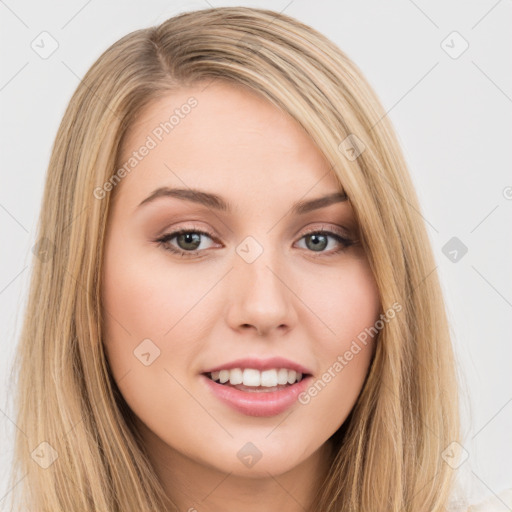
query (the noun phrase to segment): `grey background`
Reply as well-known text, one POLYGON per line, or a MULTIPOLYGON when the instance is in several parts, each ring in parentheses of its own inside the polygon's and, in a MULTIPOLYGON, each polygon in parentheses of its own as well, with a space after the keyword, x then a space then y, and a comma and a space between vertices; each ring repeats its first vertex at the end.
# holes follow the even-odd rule
POLYGON ((511 376, 512 248, 512 175, 511 170, 512 100, 512 4, 511 0, 461 1, 391 0, 310 2, 299 0, 246 2, 194 1, 45 1, 0 1, 0 30, 2 61, 0 70, 1 142, 0 227, 1 231, 0 292, 1 357, 0 367, 0 501, 9 491, 5 482, 12 452, 13 419, 9 373, 25 307, 35 229, 51 147, 65 107, 81 78, 105 48, 130 31, 157 24, 182 11, 221 5, 245 5, 273 9, 298 18, 329 37, 356 62, 376 91, 395 126, 416 187, 441 276, 463 384, 465 448, 469 456, 456 472, 470 499, 480 499, 512 486, 512 441, 512 382, 511 376), (59 47, 49 56, 40 57, 43 36, 47 52, 54 39, 59 47), (460 244, 468 248, 461 258, 460 244))

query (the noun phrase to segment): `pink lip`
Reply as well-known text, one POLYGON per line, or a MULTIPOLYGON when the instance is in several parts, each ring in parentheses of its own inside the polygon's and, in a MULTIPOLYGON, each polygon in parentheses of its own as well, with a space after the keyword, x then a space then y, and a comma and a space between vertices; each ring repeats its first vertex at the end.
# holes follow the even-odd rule
POLYGON ((271 369, 278 369, 283 368, 297 371, 303 374, 313 374, 310 370, 290 360, 280 357, 273 357, 265 359, 246 358, 240 359, 225 363, 206 370, 201 373, 210 373, 216 371, 233 369, 234 368, 241 368, 242 370, 247 368, 254 369, 261 371, 271 369))
MULTIPOLYGON (((221 401, 237 411, 249 416, 268 417, 277 415, 283 412, 292 406, 297 400, 299 394, 305 391, 312 377, 309 376, 304 378, 299 382, 277 391, 269 392, 248 392, 239 390, 233 387, 215 382, 205 375, 199 376, 205 383, 209 390, 221 401)), ((246 366, 253 368, 255 366, 246 366)))

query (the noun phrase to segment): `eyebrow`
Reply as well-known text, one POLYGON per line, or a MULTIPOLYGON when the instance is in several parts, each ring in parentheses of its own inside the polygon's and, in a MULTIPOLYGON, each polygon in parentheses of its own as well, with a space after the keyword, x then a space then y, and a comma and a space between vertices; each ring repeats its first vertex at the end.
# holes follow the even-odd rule
MULTIPOLYGON (((228 212, 233 210, 232 205, 220 196, 216 194, 190 188, 186 189, 181 189, 165 187, 160 187, 154 191, 138 205, 138 207, 151 202, 159 198, 166 197, 175 198, 200 204, 209 208, 228 212)), ((330 205, 336 203, 347 201, 349 197, 343 192, 336 192, 331 194, 310 200, 296 202, 292 207, 292 214, 304 214, 330 205)))

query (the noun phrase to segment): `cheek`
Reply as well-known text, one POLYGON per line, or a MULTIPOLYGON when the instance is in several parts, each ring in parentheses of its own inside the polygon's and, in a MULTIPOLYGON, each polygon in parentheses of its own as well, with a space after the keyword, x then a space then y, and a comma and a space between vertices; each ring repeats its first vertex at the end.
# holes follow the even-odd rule
POLYGON ((131 241, 134 237, 124 233, 120 226, 109 240, 105 253, 102 286, 102 302, 104 314, 104 344, 107 358, 115 380, 123 396, 135 414, 154 427, 169 425, 178 430, 186 427, 176 414, 175 410, 187 410, 187 418, 198 423, 204 419, 204 411, 193 402, 179 383, 185 381, 187 370, 201 348, 203 337, 198 334, 201 324, 194 321, 194 306, 212 285, 209 279, 191 279, 189 274, 177 270, 159 250, 131 241))
POLYGON ((359 259, 353 261, 338 283, 337 289, 331 289, 332 302, 330 319, 336 334, 334 343, 329 343, 326 352, 329 356, 329 368, 336 360, 344 365, 343 370, 346 379, 353 379, 362 383, 367 371, 377 336, 374 327, 381 309, 380 297, 376 282, 366 259, 359 259))
MULTIPOLYGON (((332 354, 341 350, 355 337, 367 328, 373 325, 378 318, 381 306, 378 288, 366 258, 347 257, 340 265, 327 267, 316 272, 314 276, 302 278, 304 285, 301 289, 301 295, 314 316, 318 318, 322 332, 328 335, 321 336, 323 349, 318 353, 332 354)), ((311 332, 312 340, 319 337, 315 332, 311 332)))
POLYGON ((113 232, 106 245, 102 281, 102 294, 104 343, 108 359, 115 377, 120 378, 128 371, 145 369, 145 375, 153 374, 166 368, 173 370, 178 365, 173 361, 181 361, 181 367, 186 367, 188 362, 200 348, 199 344, 201 339, 197 332, 200 324, 191 322, 197 301, 212 285, 209 279, 190 279, 190 273, 177 271, 177 265, 170 265, 162 249, 141 243, 120 226, 113 232), (139 353, 150 353, 150 360, 157 356, 149 367, 143 367, 136 358, 139 353), (172 351, 167 349, 172 338, 172 351))
MULTIPOLYGON (((192 267, 185 268, 187 264, 172 262, 163 249, 158 247, 156 243, 146 240, 141 242, 134 234, 120 227, 113 233, 105 252, 104 270, 102 295, 103 305, 106 312, 106 321, 112 332, 123 332, 126 338, 128 330, 132 339, 156 338, 161 340, 172 331, 179 331, 183 322, 202 296, 211 288, 213 280, 204 275, 194 276, 192 267)), ((117 336, 108 336, 109 340, 117 336)))
MULTIPOLYGON (((304 300, 327 329, 319 329, 324 334, 320 335, 316 330, 310 330, 310 339, 315 340, 319 371, 308 389, 298 401, 311 413, 312 418, 320 416, 324 417, 326 430, 334 430, 341 425, 355 404, 367 374, 377 337, 375 326, 381 307, 378 288, 366 259, 347 259, 344 264, 336 268, 331 268, 315 280, 315 285, 310 288, 313 292, 304 295, 304 300)), ((311 323, 318 326, 318 321, 311 323)))

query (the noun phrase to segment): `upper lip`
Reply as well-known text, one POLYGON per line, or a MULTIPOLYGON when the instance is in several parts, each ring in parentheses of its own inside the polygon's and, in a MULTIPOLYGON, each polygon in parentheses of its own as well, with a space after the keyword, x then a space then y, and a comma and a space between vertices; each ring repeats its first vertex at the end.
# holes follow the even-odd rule
POLYGON ((209 373, 222 370, 227 370, 237 368, 246 369, 244 368, 256 369, 260 371, 271 369, 278 369, 282 368, 294 370, 303 374, 311 374, 312 372, 306 367, 288 359, 279 357, 266 358, 268 359, 244 358, 235 360, 221 364, 206 370, 202 373, 209 373))

